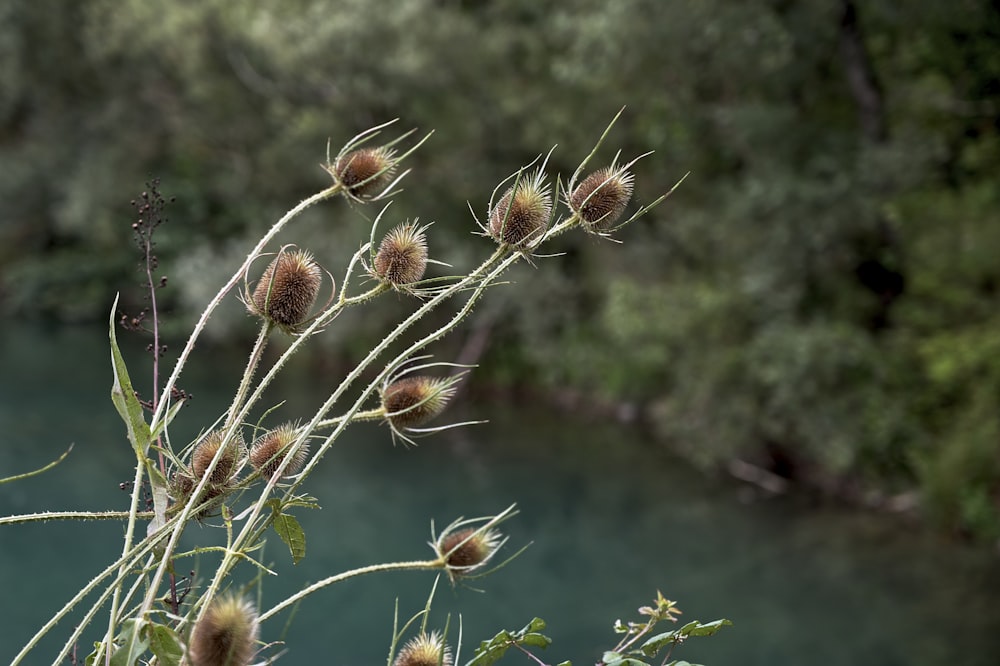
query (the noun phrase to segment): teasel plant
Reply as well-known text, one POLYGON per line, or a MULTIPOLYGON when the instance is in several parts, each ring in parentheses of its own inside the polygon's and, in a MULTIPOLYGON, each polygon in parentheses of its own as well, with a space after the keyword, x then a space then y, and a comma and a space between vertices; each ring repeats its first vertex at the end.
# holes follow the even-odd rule
MULTIPOLYGON (((305 535, 294 513, 301 508, 318 508, 317 500, 306 492, 308 479, 349 425, 367 421, 383 422, 393 440, 413 447, 417 438, 470 423, 436 424, 471 367, 430 359, 427 348, 459 327, 490 288, 517 262, 548 257, 538 251, 555 237, 577 228, 606 238, 661 203, 678 185, 618 223, 632 197, 635 160, 586 171, 622 112, 618 113, 567 182, 546 173, 552 150, 502 180, 489 199, 485 222, 475 221, 494 246, 480 264, 463 275, 426 278, 428 264, 448 265, 429 257, 429 224, 404 219, 376 241, 381 222, 392 210, 386 203, 375 217, 368 236, 351 255, 338 283, 309 249, 286 242, 270 255, 267 249, 305 209, 339 196, 352 208, 390 199, 407 173, 400 165, 431 136, 409 131, 379 144, 392 121, 357 134, 322 165, 332 183, 290 209, 270 227, 202 311, 157 398, 144 406, 136 394, 115 334, 116 298, 109 329, 113 376, 112 401, 122 418, 136 461, 128 511, 50 512, 0 518, 0 526, 50 520, 123 520, 124 538, 120 555, 87 583, 33 635, 12 663, 38 663, 32 651, 72 611, 76 622, 52 663, 60 663, 75 653, 85 629, 100 626, 103 632, 87 664, 241 664, 272 661, 280 656, 277 646, 265 642, 271 622, 303 599, 337 583, 370 574, 403 570, 436 572, 458 587, 493 572, 521 551, 494 565, 507 541, 499 527, 518 513, 514 505, 490 516, 456 520, 431 538, 432 557, 376 564, 331 574, 267 608, 259 608, 232 579, 233 567, 244 562, 269 575, 278 573, 256 558, 267 537, 277 535, 296 563, 305 556, 305 535), (249 417, 290 358, 350 308, 358 308, 393 290, 412 299, 412 311, 395 323, 343 377, 310 417, 274 425, 268 408, 255 424, 249 417), (186 402, 178 385, 209 319, 242 281, 244 289, 236 295, 261 326, 228 409, 189 443, 174 447, 169 427, 186 402), (222 528, 223 542, 180 551, 180 540, 189 524, 212 520, 222 528), (212 563, 183 594, 177 589, 175 574, 189 558, 212 563), (263 349, 272 335, 287 338, 280 354, 265 368, 263 349), (459 304, 427 330, 416 326, 451 301, 459 304), (143 487, 148 489, 151 507, 143 504, 143 487), (330 297, 317 306, 326 289, 330 297)), ((389 666, 458 662, 444 643, 447 634, 427 630, 426 625, 393 656, 402 634, 394 631, 389 666)), ((492 650, 541 645, 535 621, 520 632, 503 632, 469 663, 485 663, 492 650)))

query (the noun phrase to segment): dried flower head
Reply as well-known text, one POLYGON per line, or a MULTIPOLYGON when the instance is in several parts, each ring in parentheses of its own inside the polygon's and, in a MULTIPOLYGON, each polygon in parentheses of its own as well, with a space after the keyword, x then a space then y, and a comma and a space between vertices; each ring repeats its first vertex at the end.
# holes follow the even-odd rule
POLYGON ((452 666, 453 660, 450 648, 445 644, 442 635, 436 631, 429 633, 423 632, 406 643, 394 659, 393 666, 448 666, 452 666))
POLYGON ((296 332, 309 316, 309 312, 315 303, 322 283, 322 270, 309 252, 300 250, 288 251, 283 249, 267 267, 247 303, 248 311, 274 324, 286 332, 296 332))
POLYGON ((439 556, 445 559, 448 567, 458 569, 458 573, 468 573, 481 566, 491 558, 501 541, 501 537, 499 533, 492 529, 485 530, 469 527, 443 534, 436 545, 439 556))
POLYGON ((255 653, 255 645, 258 639, 259 627, 257 612, 252 603, 241 597, 226 595, 215 599, 192 630, 189 643, 189 655, 192 666, 245 666, 250 663, 255 653))
POLYGON ((421 425, 443 412, 456 390, 457 378, 439 378, 424 376, 412 376, 395 380, 381 390, 381 402, 387 419, 394 429, 413 428, 421 425))
POLYGON ((572 211, 580 218, 586 229, 594 231, 607 231, 620 218, 632 196, 634 175, 625 168, 612 165, 591 173, 576 186, 567 198, 567 202, 572 211))
POLYGON ((373 272, 380 279, 397 287, 415 283, 423 277, 428 261, 428 250, 424 228, 418 227, 415 222, 407 222, 392 229, 382 240, 373 262, 373 272))
MULTIPOLYGON (((251 448, 249 458, 251 465, 266 478, 273 478, 288 454, 290 448, 298 439, 298 429, 293 423, 286 423, 266 433, 257 439, 251 448)), ((291 476, 301 470, 307 458, 308 446, 304 443, 299 446, 285 466, 283 476, 291 476)))
POLYGON ((383 146, 371 148, 360 148, 341 155, 332 166, 326 168, 337 183, 341 184, 353 199, 360 201, 373 199, 388 186, 392 179, 397 166, 394 149, 383 146))
POLYGON ((489 212, 489 234, 495 241, 518 247, 525 247, 537 240, 545 230, 551 216, 552 204, 550 188, 544 181, 544 172, 540 167, 533 176, 523 178, 505 192, 489 212))
POLYGON ((187 470, 177 470, 171 476, 168 490, 169 494, 175 501, 182 502, 186 500, 195 489, 197 482, 193 476, 187 470))
MULTIPOLYGON (((195 447, 191 456, 191 469, 196 479, 200 480, 204 477, 212 461, 222 445, 223 439, 223 430, 216 430, 205 436, 195 447)), ((237 435, 228 442, 209 478, 210 483, 217 486, 226 484, 235 471, 241 453, 244 445, 241 437, 237 435)))

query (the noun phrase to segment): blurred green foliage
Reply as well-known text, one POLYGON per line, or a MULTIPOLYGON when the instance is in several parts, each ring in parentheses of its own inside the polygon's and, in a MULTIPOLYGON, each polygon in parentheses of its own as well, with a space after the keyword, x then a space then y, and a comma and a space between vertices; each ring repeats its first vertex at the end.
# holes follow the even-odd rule
MULTIPOLYGON (((116 289, 140 304, 130 240, 130 200, 154 173, 177 199, 159 236, 160 261, 171 277, 169 322, 181 330, 276 213, 325 184, 323 146, 393 117, 437 134, 409 163, 415 170, 388 216, 432 219, 431 254, 464 268, 483 252, 465 202, 481 215, 498 180, 556 143, 553 168, 568 175, 618 108, 629 105, 610 142, 628 158, 652 148, 658 152, 637 165, 637 202, 649 202, 689 170, 693 174, 669 202, 625 232, 622 245, 568 237, 556 270, 513 272, 511 278, 533 284, 478 311, 478 329, 490 331, 482 369, 500 383, 537 385, 644 405, 657 432, 699 465, 715 466, 734 456, 830 488, 922 489, 929 514, 951 529, 1000 536, 1000 197, 1000 10, 985 0, 892 2, 669 0, 554 3, 445 0, 297 0, 281 3, 178 0, 167 4, 135 0, 7 0, 0 9, 0 299, 5 315, 101 320, 116 289)), ((312 249, 335 275, 367 230, 371 209, 312 210, 290 239, 312 249)), ((406 302, 389 297, 379 315, 331 329, 330 351, 348 356, 365 341, 337 338, 337 328, 375 335, 406 302)), ((213 333, 218 339, 247 332, 248 321, 236 302, 213 333)))

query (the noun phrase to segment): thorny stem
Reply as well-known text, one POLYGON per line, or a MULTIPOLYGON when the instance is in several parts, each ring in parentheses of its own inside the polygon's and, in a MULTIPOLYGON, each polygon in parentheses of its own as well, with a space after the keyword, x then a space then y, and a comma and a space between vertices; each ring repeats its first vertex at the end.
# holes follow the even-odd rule
POLYGON ((262 325, 256 341, 252 350, 240 384, 228 413, 225 427, 227 431, 233 428, 235 421, 252 379, 261 359, 269 337, 274 328, 274 324, 268 320, 262 325))

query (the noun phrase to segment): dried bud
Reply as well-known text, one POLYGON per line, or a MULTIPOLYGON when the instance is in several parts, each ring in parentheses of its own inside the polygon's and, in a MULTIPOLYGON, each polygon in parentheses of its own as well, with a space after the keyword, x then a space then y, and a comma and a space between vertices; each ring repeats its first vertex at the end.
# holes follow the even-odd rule
POLYGON ((570 208, 581 220, 587 229, 597 231, 606 231, 621 217, 632 195, 634 176, 631 172, 621 168, 616 168, 612 166, 601 169, 590 174, 571 192, 567 200, 570 208))
POLYGON ((327 168, 337 183, 341 184, 352 197, 357 200, 371 199, 377 196, 390 182, 396 169, 396 163, 393 158, 396 151, 385 147, 362 148, 349 152, 338 159, 335 164, 327 168))
POLYGON ((422 376, 413 376, 396 380, 382 390, 381 399, 386 418, 395 429, 410 428, 422 425, 442 412, 456 391, 456 378, 438 378, 422 376))
POLYGON ((536 240, 543 232, 551 216, 552 203, 549 187, 543 183, 544 173, 540 168, 532 177, 523 179, 518 183, 507 190, 489 212, 489 234, 495 241, 519 247, 527 246, 536 240))
POLYGON ((287 332, 295 332, 306 319, 317 298, 322 281, 322 271, 309 252, 297 250, 292 252, 281 251, 264 272, 248 302, 250 312, 271 322, 287 332))
POLYGON ((395 286, 400 286, 415 283, 423 277, 428 261, 428 251, 425 234, 415 223, 407 222, 391 230, 382 240, 374 260, 373 271, 378 278, 395 286))
POLYGON ((230 596, 223 596, 214 600, 192 631, 189 644, 189 655, 192 666, 247 666, 255 655, 255 645, 258 639, 259 627, 257 612, 253 605, 242 597, 230 596))
POLYGON ((196 487, 196 481, 187 471, 177 470, 171 476, 168 491, 171 497, 178 502, 183 502, 189 497, 196 487))
MULTIPOLYGON (((191 468, 195 478, 199 480, 203 478, 222 443, 224 431, 218 430, 210 433, 194 448, 191 457, 191 468)), ((236 468, 240 454, 243 448, 242 438, 238 436, 230 440, 226 446, 209 478, 210 483, 217 486, 225 484, 233 474, 236 468)))
POLYGON ((474 528, 466 528, 441 535, 436 548, 439 556, 445 559, 448 567, 457 569, 456 574, 468 573, 479 567, 489 560, 497 549, 501 539, 499 533, 492 529, 483 530, 474 528))
POLYGON ((406 643, 394 660, 393 666, 448 666, 452 666, 453 660, 450 649, 444 642, 442 637, 437 631, 429 633, 422 632, 406 643))
MULTIPOLYGON (((278 471, 290 448, 298 438, 297 428, 294 424, 286 423, 270 431, 257 439, 251 448, 249 455, 250 464, 266 478, 272 478, 278 471)), ((296 474, 303 466, 306 460, 308 452, 308 446, 303 443, 295 452, 283 470, 283 476, 290 476, 296 474)))

